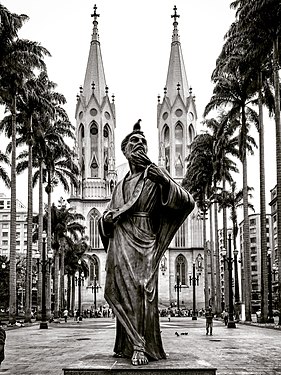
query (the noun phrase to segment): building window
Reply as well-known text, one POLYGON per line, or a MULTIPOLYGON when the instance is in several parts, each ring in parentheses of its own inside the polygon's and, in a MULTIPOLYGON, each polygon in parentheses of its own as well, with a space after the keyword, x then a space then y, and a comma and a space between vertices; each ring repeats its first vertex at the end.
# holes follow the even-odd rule
POLYGON ((98 229, 98 220, 101 215, 100 214, 98 211, 99 210, 94 209, 90 214, 90 243, 92 248, 100 248, 100 239, 98 229))
POLYGON ((181 254, 177 256, 176 261, 176 273, 175 271, 176 276, 179 276, 179 280, 182 285, 186 285, 186 281, 187 263, 185 257, 181 254))
POLYGON ((176 162, 176 176, 178 177, 182 177, 183 173, 183 165, 182 161, 183 157, 183 129, 181 125, 179 124, 177 124, 175 128, 175 142, 176 162))
POLYGON ((165 167, 168 172, 170 172, 170 134, 168 126, 166 125, 164 128, 163 134, 164 136, 164 147, 165 163, 165 167))
POLYGON ((3 223, 2 226, 3 229, 8 229, 9 228, 9 224, 7 223, 3 223))
POLYGON ((4 209, 4 200, 1 200, 0 203, 0 209, 4 209))
POLYGON ((2 237, 8 237, 8 232, 2 232, 2 237))
POLYGON ((180 227, 176 233, 175 238, 175 247, 180 248, 185 247, 185 223, 183 223, 181 227, 180 227))
POLYGON ((250 223, 249 221, 250 226, 252 226, 256 225, 256 219, 250 219, 250 223))
POLYGON ((97 158, 98 152, 98 128, 96 124, 95 123, 91 126, 90 130, 91 150, 91 177, 98 177, 98 156, 97 158))

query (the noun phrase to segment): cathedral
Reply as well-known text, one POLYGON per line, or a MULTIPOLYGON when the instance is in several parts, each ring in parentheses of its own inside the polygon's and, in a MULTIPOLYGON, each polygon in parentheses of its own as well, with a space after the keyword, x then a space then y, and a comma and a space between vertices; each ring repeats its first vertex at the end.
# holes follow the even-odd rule
MULTIPOLYGON (((109 95, 102 59, 101 47, 99 39, 97 6, 94 6, 93 21, 93 28, 84 83, 80 88, 80 93, 77 97, 75 116, 76 120, 76 148, 81 174, 79 188, 71 192, 69 203, 72 208, 85 217, 86 235, 89 241, 90 249, 85 258, 89 266, 89 276, 83 282, 81 301, 83 310, 106 305, 104 297, 105 271, 106 253, 102 245, 98 232, 98 220, 105 210, 117 181, 124 175, 124 166, 115 166, 115 147, 121 146, 115 144, 115 131, 118 130, 114 97, 109 95)), ((185 173, 187 160, 190 150, 190 146, 197 133, 196 124, 197 117, 195 99, 187 79, 178 28, 178 19, 177 8, 174 6, 171 50, 166 81, 163 98, 159 96, 156 105, 157 116, 158 146, 159 152, 158 165, 166 169, 176 182, 180 185, 185 173)), ((195 273, 198 284, 196 288, 196 306, 198 310, 204 307, 204 287, 202 218, 196 207, 177 232, 161 261, 159 271, 159 308, 165 308, 171 306, 178 306, 182 309, 192 309, 193 297, 193 270, 195 266, 195 273)))

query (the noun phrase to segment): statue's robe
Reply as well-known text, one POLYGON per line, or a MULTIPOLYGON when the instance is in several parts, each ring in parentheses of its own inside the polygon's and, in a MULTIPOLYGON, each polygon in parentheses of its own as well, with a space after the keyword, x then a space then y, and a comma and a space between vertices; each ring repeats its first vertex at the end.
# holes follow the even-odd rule
POLYGON ((149 359, 157 360, 166 358, 162 343, 160 332, 158 304, 158 271, 160 261, 177 230, 194 207, 194 202, 190 194, 169 177, 169 185, 165 189, 145 177, 145 173, 143 172, 132 177, 128 175, 117 184, 110 203, 108 209, 113 210, 115 221, 113 225, 100 220, 100 234, 107 251, 105 297, 117 318, 117 327, 114 353, 131 357, 134 350, 140 350, 145 352, 149 359))

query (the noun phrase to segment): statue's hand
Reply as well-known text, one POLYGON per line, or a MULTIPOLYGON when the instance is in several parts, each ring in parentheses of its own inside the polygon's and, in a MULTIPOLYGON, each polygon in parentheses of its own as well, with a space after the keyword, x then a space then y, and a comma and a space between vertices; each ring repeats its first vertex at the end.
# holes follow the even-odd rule
POLYGON ((148 168, 147 172, 147 176, 150 180, 163 186, 167 186, 169 185, 169 181, 168 177, 164 174, 162 170, 154 164, 151 164, 148 168))
POLYGON ((113 212, 109 210, 110 211, 105 212, 103 216, 103 220, 107 223, 113 223, 113 212))

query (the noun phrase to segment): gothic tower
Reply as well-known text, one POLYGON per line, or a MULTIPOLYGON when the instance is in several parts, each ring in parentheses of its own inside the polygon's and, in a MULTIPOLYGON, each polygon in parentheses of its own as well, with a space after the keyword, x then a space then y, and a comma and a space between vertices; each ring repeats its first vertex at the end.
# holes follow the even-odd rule
MULTIPOLYGON (((195 98, 192 93, 192 90, 188 83, 178 29, 178 18, 177 9, 175 5, 173 16, 173 31, 168 70, 163 99, 158 96, 157 115, 157 122, 159 145, 159 166, 165 168, 180 185, 186 172, 187 158, 190 152, 190 146, 197 132, 196 125, 197 115, 196 111, 195 98)), ((196 207, 181 227, 176 234, 168 250, 162 260, 161 265, 160 279, 159 300, 165 305, 170 301, 177 301, 178 298, 175 285, 179 283, 181 288, 181 292, 179 296, 180 300, 179 307, 185 307, 192 308, 192 287, 190 288, 190 278, 194 261, 198 275, 202 272, 203 247, 202 238, 202 223, 201 216, 196 207)), ((198 305, 203 308, 203 277, 201 277, 201 283, 202 287, 198 290, 198 305)))
MULTIPOLYGON (((86 228, 86 234, 91 249, 86 259, 89 266, 90 274, 86 281, 86 287, 83 291, 83 306, 89 308, 93 297, 92 293, 94 285, 104 285, 105 273, 104 269, 105 259, 105 252, 102 246, 98 232, 98 219, 104 211, 110 199, 112 191, 116 183, 115 156, 115 125, 116 127, 114 96, 110 99, 108 94, 109 90, 106 83, 98 31, 98 17, 96 4, 93 15, 93 29, 84 82, 80 89, 80 95, 77 95, 77 100, 75 116, 76 120, 76 146, 78 161, 81 173, 79 190, 73 190, 69 202, 71 207, 77 212, 81 213, 85 218, 84 224, 86 228)), ((103 290, 97 296, 99 301, 103 300, 103 290)))

